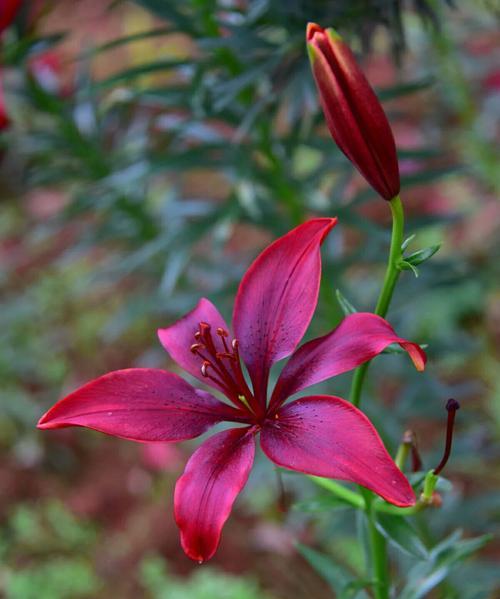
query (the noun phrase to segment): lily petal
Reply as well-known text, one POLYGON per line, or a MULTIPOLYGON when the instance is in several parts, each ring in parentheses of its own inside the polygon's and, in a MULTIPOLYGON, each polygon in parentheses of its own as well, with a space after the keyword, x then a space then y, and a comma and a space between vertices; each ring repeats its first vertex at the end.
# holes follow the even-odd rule
POLYGON ((219 401, 207 393, 196 389, 175 374, 157 369, 140 368, 114 371, 90 382, 58 402, 42 417, 37 425, 39 429, 52 429, 73 426, 87 427, 107 434, 136 441, 178 441, 197 437, 213 425, 224 420, 244 422, 245 418, 240 418, 241 413, 219 401))
POLYGON ((371 313, 355 313, 348 316, 329 334, 306 343, 293 354, 283 370, 277 382, 272 399, 272 408, 285 401, 287 397, 309 386, 350 370, 380 354, 390 344, 397 343, 407 351, 417 370, 423 371, 426 361, 426 354, 418 345, 399 337, 387 321, 381 317, 371 313))
POLYGON ((236 298, 233 316, 234 331, 240 345, 240 352, 247 367, 254 386, 254 393, 262 404, 265 400, 270 366, 277 361, 291 354, 303 336, 310 322, 317 302, 321 271, 320 245, 337 220, 333 218, 317 218, 304 223, 274 242, 260 254, 247 271, 241 282, 236 298))
POLYGON ((403 507, 410 506, 415 503, 414 493, 408 481, 392 460, 374 427, 364 414, 348 402, 337 397, 327 396, 312 396, 297 400, 280 408, 273 420, 268 420, 262 428, 261 437, 262 449, 271 460, 280 466, 308 474, 350 481, 361 485, 376 493, 392 504, 403 507))
POLYGON ((222 392, 225 390, 212 380, 203 376, 201 372, 201 368, 203 361, 198 355, 192 353, 190 348, 196 342, 194 335, 198 331, 201 321, 209 324, 213 332, 212 338, 218 352, 225 352, 220 337, 214 333, 218 327, 229 331, 227 325, 217 309, 208 299, 202 297, 194 309, 169 327, 158 330, 158 336, 161 343, 172 359, 183 369, 204 383, 222 392))
POLYGON ((255 444, 253 430, 248 428, 239 428, 221 432, 205 441, 192 456, 188 462, 185 471, 176 484, 174 500, 176 522, 180 529, 182 546, 186 554, 192 559, 201 563, 211 558, 215 552, 219 543, 222 528, 230 514, 235 499, 246 483, 254 460, 255 444))

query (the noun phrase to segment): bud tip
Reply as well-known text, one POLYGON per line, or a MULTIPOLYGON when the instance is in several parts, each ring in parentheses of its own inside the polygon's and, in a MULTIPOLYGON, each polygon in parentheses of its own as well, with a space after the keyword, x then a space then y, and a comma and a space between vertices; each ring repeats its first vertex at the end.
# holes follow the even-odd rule
POLYGON ((322 33, 323 29, 317 24, 312 22, 307 23, 306 34, 306 40, 307 42, 311 41, 314 36, 316 32, 322 33))

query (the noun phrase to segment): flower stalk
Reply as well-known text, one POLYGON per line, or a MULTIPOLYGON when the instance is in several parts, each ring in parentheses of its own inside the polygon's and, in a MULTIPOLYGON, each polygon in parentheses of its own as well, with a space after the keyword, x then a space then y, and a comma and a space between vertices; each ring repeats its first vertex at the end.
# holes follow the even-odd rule
MULTIPOLYGON (((391 241, 388 261, 381 291, 375 309, 376 314, 383 317, 387 312, 401 271, 399 265, 402 258, 402 249, 404 230, 404 212, 400 196, 396 195, 389 203, 392 216, 392 224, 391 241)), ((376 599, 387 599, 389 595, 389 569, 386 540, 376 527, 376 511, 373 504, 373 494, 361 489, 365 502, 365 510, 367 515, 373 573, 376 581, 374 590, 376 599)), ((360 404, 363 385, 370 362, 366 362, 357 368, 354 374, 351 387, 350 400, 357 408, 360 404)))
MULTIPOLYGON (((388 262, 381 290, 375 310, 376 315, 384 317, 388 310, 399 275, 401 271, 399 266, 402 256, 402 249, 404 230, 404 213, 402 203, 399 195, 392 199, 389 203, 392 215, 392 225, 391 242, 388 262)), ((370 362, 367 362, 357 368, 354 374, 351 389, 350 400, 356 407, 360 406, 362 388, 370 362)))
POLYGON ((371 564, 374 581, 374 589, 375 599, 387 599, 389 591, 389 568, 387 550, 387 542, 385 538, 379 531, 376 526, 376 514, 373 494, 365 489, 361 489, 365 504, 365 508, 372 557, 371 564))

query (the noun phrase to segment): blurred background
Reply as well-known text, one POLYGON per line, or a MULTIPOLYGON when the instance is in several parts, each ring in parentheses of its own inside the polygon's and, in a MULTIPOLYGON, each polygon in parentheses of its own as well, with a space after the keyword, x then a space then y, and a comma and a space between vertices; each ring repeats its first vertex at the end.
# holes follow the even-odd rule
MULTIPOLYGON (((394 454, 405 428, 416 431, 425 469, 437 465, 444 445, 445 400, 453 396, 461 402, 453 455, 441 491, 443 504, 413 521, 429 547, 447 537, 446 557, 415 564, 416 557, 399 552, 395 569, 401 575, 418 566, 413 587, 400 596, 472 599, 497 597, 499 544, 484 537, 498 524, 500 352, 500 223, 498 146, 500 134, 500 13, 496 1, 390 0, 202 0, 170 1, 35 0, 22 2, 13 22, 0 35, 0 596, 10 599, 128 598, 175 599, 294 599, 334 597, 343 570, 363 577, 364 562, 353 513, 318 493, 304 477, 284 474, 289 510, 279 510, 279 487, 269 462, 260 459, 225 528, 219 551, 210 563, 199 568, 182 554, 172 511, 173 486, 196 442, 175 445, 138 445, 76 428, 43 433, 34 428, 39 416, 59 398, 90 379, 114 369, 138 366, 173 368, 155 333, 193 307, 200 296, 209 296, 229 319, 235 290, 248 264, 268 242, 312 215, 339 216, 339 223, 323 247, 324 271, 320 301, 309 335, 324 334, 343 318, 336 290, 360 310, 373 310, 387 256, 390 216, 387 204, 373 193, 330 139, 320 112, 303 39, 308 20, 338 29, 356 51, 389 116, 399 151, 410 250, 441 243, 441 250, 415 274, 404 272, 388 317, 400 335, 428 346, 429 363, 425 374, 416 373, 405 356, 389 354, 378 357, 365 387, 364 408, 394 454)), ((320 385, 322 391, 347 397, 351 374, 320 385)))

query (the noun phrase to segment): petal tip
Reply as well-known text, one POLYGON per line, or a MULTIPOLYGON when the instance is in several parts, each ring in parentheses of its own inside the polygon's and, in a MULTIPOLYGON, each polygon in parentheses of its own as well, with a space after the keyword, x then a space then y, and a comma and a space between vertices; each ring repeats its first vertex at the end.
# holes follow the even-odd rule
POLYGON ((418 344, 408 343, 403 345, 404 349, 407 351, 415 367, 418 372, 423 372, 427 361, 427 357, 425 353, 418 344))
POLYGON ((414 506, 416 503, 416 499, 415 494, 408 480, 402 472, 400 472, 399 480, 393 480, 392 482, 394 486, 394 495, 390 497, 384 495, 384 499, 390 503, 398 507, 405 508, 414 506))
POLYGON ((209 551, 205 550, 204 544, 202 539, 197 539, 195 540, 186 538, 181 530, 181 545, 184 552, 187 557, 198 564, 201 565, 211 559, 217 550, 219 543, 209 551))
POLYGON ((322 33, 324 30, 317 24, 313 22, 309 22, 307 25, 306 32, 306 40, 307 42, 311 41, 315 34, 316 33, 322 33))
POLYGON ((323 220, 325 224, 322 235, 321 236, 320 242, 322 243, 331 230, 335 227, 338 222, 338 218, 336 217, 329 217, 331 218, 317 219, 319 220, 323 220))
POLYGON ((40 430, 44 430, 50 428, 50 425, 43 420, 45 420, 45 416, 44 416, 37 422, 36 427, 36 428, 40 430))
POLYGON ((58 428, 57 424, 54 423, 53 419, 50 418, 50 413, 51 409, 49 411, 42 415, 38 421, 36 425, 36 428, 40 430, 46 430, 51 429, 58 428))

